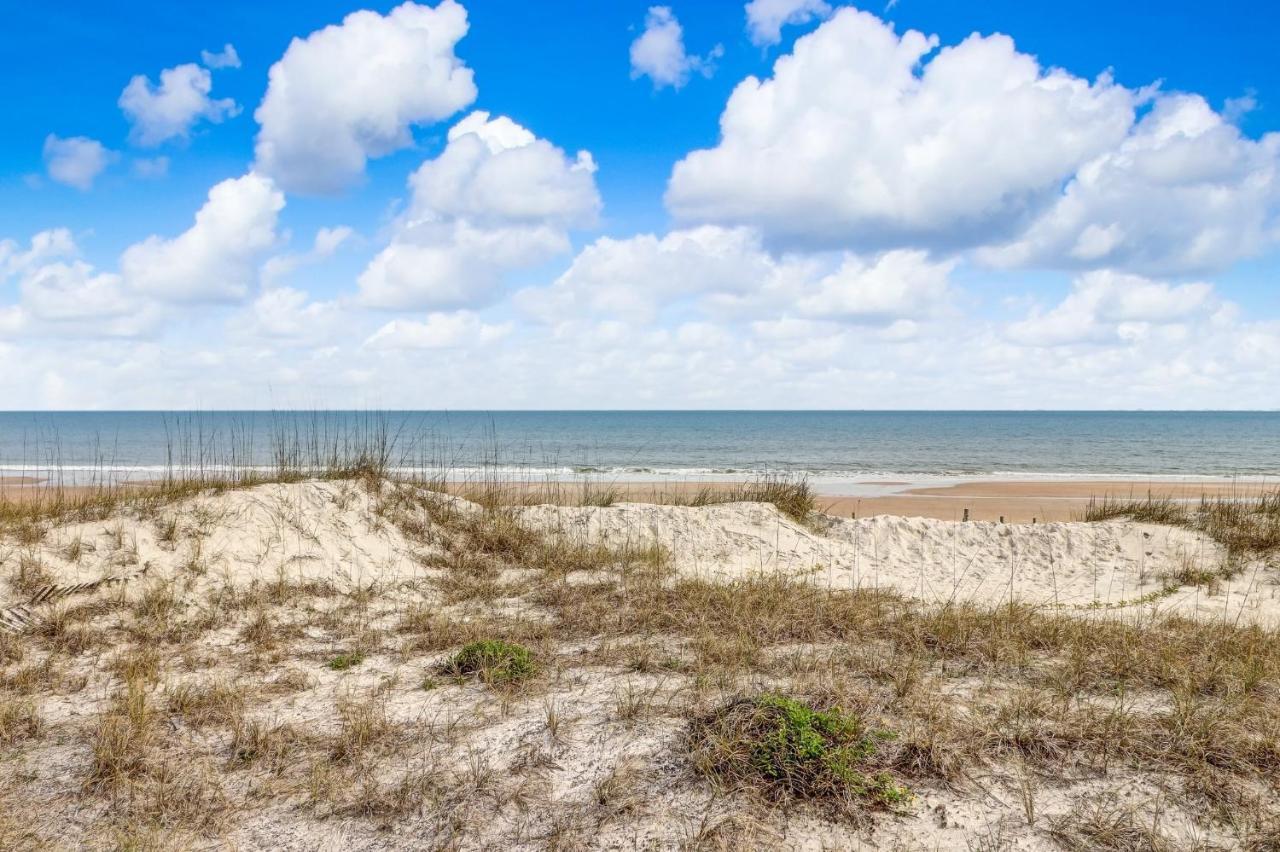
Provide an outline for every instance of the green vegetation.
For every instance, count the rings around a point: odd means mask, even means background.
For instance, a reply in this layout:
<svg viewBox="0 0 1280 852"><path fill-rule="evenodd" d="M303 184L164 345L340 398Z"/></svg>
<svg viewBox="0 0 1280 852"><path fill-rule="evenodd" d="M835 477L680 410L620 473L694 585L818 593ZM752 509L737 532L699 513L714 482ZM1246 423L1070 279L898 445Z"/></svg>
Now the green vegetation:
<svg viewBox="0 0 1280 852"><path fill-rule="evenodd" d="M531 652L522 645L493 639L470 642L445 663L444 670L453 676L477 675L484 683L499 684L521 681L534 674L536 667Z"/></svg>
<svg viewBox="0 0 1280 852"><path fill-rule="evenodd" d="M328 668L335 671L344 671L354 667L363 662L365 658L364 654L358 651L347 653L343 653L336 656L327 663Z"/></svg>
<svg viewBox="0 0 1280 852"><path fill-rule="evenodd" d="M893 738L891 733L867 728L861 719L836 707L824 711L783 695L768 693L754 697L735 700L706 716L693 720L690 731L690 748L695 766L704 774L737 787L755 787L775 796L786 795L802 799L894 807L909 801L912 795L887 772L872 770L880 743Z"/></svg>

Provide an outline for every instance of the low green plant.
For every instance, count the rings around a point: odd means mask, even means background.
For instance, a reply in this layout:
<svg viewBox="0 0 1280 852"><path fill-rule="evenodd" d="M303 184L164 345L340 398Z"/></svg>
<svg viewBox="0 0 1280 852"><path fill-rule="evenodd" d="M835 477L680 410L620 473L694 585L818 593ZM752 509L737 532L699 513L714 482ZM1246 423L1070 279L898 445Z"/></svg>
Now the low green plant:
<svg viewBox="0 0 1280 852"><path fill-rule="evenodd" d="M773 796L847 804L857 803L892 808L909 801L911 793L886 772L872 769L879 746L895 735L866 727L861 719L836 707L822 711L802 701L778 694L769 693L735 700L692 722L688 742L695 767L705 775L736 787L754 788Z"/></svg>
<svg viewBox="0 0 1280 852"><path fill-rule="evenodd" d="M532 653L525 646L500 640L481 640L467 644L444 664L445 673L457 676L476 675L486 683L508 683L525 679L534 674L536 667Z"/></svg>
<svg viewBox="0 0 1280 852"><path fill-rule="evenodd" d="M347 653L343 653L336 656L327 663L328 668L335 671L344 671L354 667L363 662L365 658L364 654L358 651Z"/></svg>

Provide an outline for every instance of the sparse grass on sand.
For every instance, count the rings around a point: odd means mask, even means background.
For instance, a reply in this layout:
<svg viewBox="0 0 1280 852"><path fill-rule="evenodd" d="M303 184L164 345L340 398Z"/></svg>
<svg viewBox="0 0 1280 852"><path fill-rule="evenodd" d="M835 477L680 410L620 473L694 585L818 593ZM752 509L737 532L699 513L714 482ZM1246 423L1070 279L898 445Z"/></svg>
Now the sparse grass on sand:
<svg viewBox="0 0 1280 852"><path fill-rule="evenodd" d="M1084 520L1099 521L1122 517L1150 523L1184 527L1203 532L1227 548L1229 558L1238 559L1274 551L1280 547L1280 490L1249 497L1206 497L1197 502L1186 502L1150 495L1143 499L1121 500L1113 498L1091 501L1084 514Z"/></svg>
<svg viewBox="0 0 1280 852"><path fill-rule="evenodd" d="M527 679L535 673L536 668L531 651L520 644L490 639L467 643L441 667L444 672L458 677L474 675L489 684L507 684Z"/></svg>
<svg viewBox="0 0 1280 852"><path fill-rule="evenodd" d="M393 482L375 453L354 467L334 465L326 489L262 491L278 512L262 552L288 541L317 542L317 501L343 517L344 529L377 531L397 546L377 558L415 566L393 582L338 573L320 578L303 570L320 556L291 561L276 575L234 579L209 541L220 522L207 482L69 502L0 507L0 564L10 601L51 575L137 568L131 536L150 536L174 558L170 571L60 602L22 634L0 636L0 813L40 815L22 824L0 819L0 845L11 847L149 848L153 846L558 848L850 848L1274 849L1280 847L1280 638L1273 629L1234 621L1061 612L1018 603L926 605L883 589L837 588L774 572L720 581L678 574L658 547L580 541L527 527L500 500L463 504L437 483ZM1280 499L1236 505L1097 504L1090 518L1121 516L1203 530L1240 559L1275 556ZM692 504L765 499L796 520L813 521L813 498L804 482L777 479L691 497ZM1216 568L1188 562L1181 583Z"/></svg>
<svg viewBox="0 0 1280 852"><path fill-rule="evenodd" d="M910 799L910 793L887 772L869 768L882 742L895 738L891 732L867 729L861 718L835 707L820 711L800 700L778 694L766 693L752 697L736 699L695 720L690 725L689 748L694 766L705 775L728 784L731 788L756 790L769 795L830 802L853 812L861 805L899 806Z"/></svg>

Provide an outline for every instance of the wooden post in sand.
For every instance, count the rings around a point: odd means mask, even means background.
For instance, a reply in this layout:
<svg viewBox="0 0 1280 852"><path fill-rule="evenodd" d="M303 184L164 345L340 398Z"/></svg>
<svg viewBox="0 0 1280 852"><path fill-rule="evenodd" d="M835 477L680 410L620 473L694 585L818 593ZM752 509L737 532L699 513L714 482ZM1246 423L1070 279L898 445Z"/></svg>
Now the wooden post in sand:
<svg viewBox="0 0 1280 852"><path fill-rule="evenodd" d="M963 510L963 521L968 523L970 514L968 507Z"/></svg>
<svg viewBox="0 0 1280 852"><path fill-rule="evenodd" d="M1000 516L999 517L999 523L1004 524L1005 520L1004 516L1002 515Z"/></svg>

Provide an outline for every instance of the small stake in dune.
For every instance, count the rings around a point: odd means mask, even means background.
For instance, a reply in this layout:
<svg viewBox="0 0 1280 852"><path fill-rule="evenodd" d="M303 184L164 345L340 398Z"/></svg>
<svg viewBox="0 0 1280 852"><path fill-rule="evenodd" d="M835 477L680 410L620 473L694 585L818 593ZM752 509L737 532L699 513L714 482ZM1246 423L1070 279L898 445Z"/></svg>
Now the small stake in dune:
<svg viewBox="0 0 1280 852"><path fill-rule="evenodd" d="M963 521L968 522L970 518L970 513L968 508L963 509Z"/></svg>

